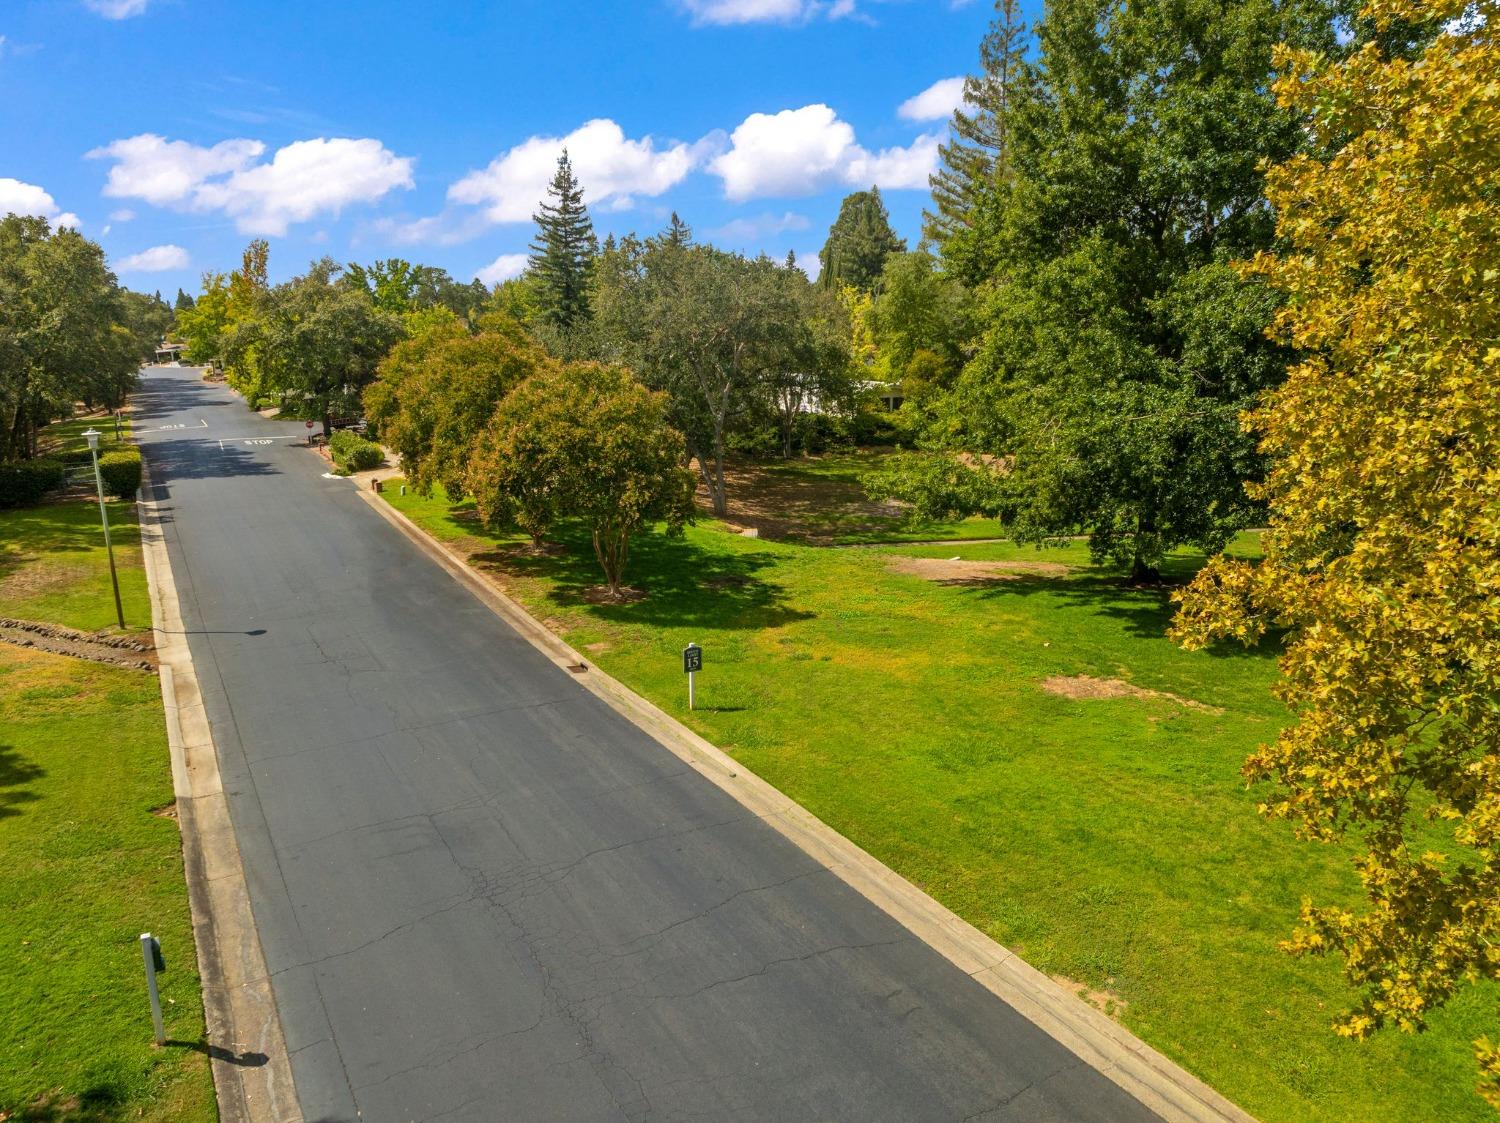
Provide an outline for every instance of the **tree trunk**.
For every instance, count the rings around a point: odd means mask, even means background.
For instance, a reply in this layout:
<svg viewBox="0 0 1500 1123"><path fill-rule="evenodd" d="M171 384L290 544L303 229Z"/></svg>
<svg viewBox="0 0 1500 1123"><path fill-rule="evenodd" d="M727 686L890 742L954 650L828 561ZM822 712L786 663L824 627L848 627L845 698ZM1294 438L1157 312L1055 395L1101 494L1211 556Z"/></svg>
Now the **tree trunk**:
<svg viewBox="0 0 1500 1123"><path fill-rule="evenodd" d="M714 443L714 462L713 479L710 484L713 511L716 516L722 517L727 514L727 496L724 472L724 451L722 427L716 429Z"/></svg>
<svg viewBox="0 0 1500 1123"><path fill-rule="evenodd" d="M326 405L322 411L322 425L325 442L331 441L331 415Z"/></svg>
<svg viewBox="0 0 1500 1123"><path fill-rule="evenodd" d="M795 416L783 413L782 418L782 456L784 460L790 459L793 449L793 439Z"/></svg>
<svg viewBox="0 0 1500 1123"><path fill-rule="evenodd" d="M593 528L592 537L596 555L603 570L611 599L618 600L622 595L622 578L628 556L629 530L611 523Z"/></svg>

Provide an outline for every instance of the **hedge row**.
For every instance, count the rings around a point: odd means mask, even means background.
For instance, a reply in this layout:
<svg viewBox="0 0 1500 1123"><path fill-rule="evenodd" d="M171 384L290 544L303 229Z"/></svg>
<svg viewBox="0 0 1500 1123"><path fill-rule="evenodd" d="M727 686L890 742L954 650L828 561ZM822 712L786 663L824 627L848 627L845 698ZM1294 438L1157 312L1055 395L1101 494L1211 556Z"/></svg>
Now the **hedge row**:
<svg viewBox="0 0 1500 1123"><path fill-rule="evenodd" d="M133 499L141 483L142 472L140 451L135 446L118 447L99 456L99 466L105 493L117 499L124 500Z"/></svg>
<svg viewBox="0 0 1500 1123"><path fill-rule="evenodd" d="M65 466L60 461L52 459L38 459L27 461L0 463L0 508L22 507L32 505L40 501L47 492L61 486L64 482Z"/></svg>
<svg viewBox="0 0 1500 1123"><path fill-rule="evenodd" d="M353 472L366 471L377 467L383 462L383 451L378 444L364 439L354 432L346 430L339 430L332 435L329 444L331 454L336 465L346 471Z"/></svg>

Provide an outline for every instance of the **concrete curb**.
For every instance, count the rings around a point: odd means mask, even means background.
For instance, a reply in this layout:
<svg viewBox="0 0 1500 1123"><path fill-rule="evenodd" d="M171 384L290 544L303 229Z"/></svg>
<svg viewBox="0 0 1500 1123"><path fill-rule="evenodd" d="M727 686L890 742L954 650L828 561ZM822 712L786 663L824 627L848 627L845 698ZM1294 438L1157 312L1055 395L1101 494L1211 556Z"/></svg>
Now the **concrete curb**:
<svg viewBox="0 0 1500 1123"><path fill-rule="evenodd" d="M1171 1123L1254 1123L1253 1117L1090 1005L1069 992L922 891L667 713L597 668L498 589L470 565L368 489L360 489L359 496L559 667L586 663L588 672L572 677L910 931L1092 1067Z"/></svg>
<svg viewBox="0 0 1500 1123"><path fill-rule="evenodd" d="M203 987L207 1038L221 1121L234 1123L302 1123L282 1029L251 908L240 853L219 774L217 755L185 632L166 544L169 523L158 512L148 465L143 456L142 490L138 498L143 554L152 604L153 624L195 944Z"/></svg>

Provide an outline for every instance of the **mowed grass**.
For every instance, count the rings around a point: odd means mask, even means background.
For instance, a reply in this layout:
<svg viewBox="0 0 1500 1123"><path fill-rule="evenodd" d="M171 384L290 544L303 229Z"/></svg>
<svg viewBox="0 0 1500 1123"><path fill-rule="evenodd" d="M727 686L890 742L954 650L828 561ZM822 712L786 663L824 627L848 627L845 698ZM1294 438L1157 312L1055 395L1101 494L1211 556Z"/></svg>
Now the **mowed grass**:
<svg viewBox="0 0 1500 1123"><path fill-rule="evenodd" d="M0 512L0 616L58 624L83 631L118 630L105 545L97 503L71 502ZM149 597L143 571L137 510L132 502L108 502L108 511L127 630L149 629L151 624Z"/></svg>
<svg viewBox="0 0 1500 1123"><path fill-rule="evenodd" d="M0 978L0 1120L212 1120L216 1115L212 1081L203 1047L204 1021L176 822L169 815L173 794L159 686L153 675L0 644L0 870L0 944L6 959ZM0 614L91 629L114 622L102 546L88 544L88 516L97 535L97 507L71 504L0 513ZM115 511L127 620L150 625L133 513L123 503ZM144 930L159 936L169 965L161 984L168 1047L154 1048L138 938Z"/></svg>
<svg viewBox="0 0 1500 1123"><path fill-rule="evenodd" d="M1170 610L1162 591L1132 588L1090 564L1082 543L1044 552L1010 543L832 549L742 538L705 519L678 542L646 536L634 547L626 582L647 590L646 600L619 606L590 605L582 594L600 580L585 538L564 530L565 555L530 558L516 540L483 535L470 507L391 490L385 497L432 533L461 550L600 667L658 703L984 931L1104 1007L1145 1040L1265 1120L1484 1120L1490 1112L1472 1092L1476 1077L1469 1041L1494 1027L1494 988L1466 992L1419 1037L1390 1033L1364 1043L1335 1038L1329 1022L1352 1001L1334 961L1295 960L1278 951L1305 895L1323 902L1358 898L1348 849L1296 842L1287 826L1262 821L1238 771L1255 744L1273 737L1287 715L1268 693L1275 674L1274 651L1185 653L1163 637ZM897 557L1064 563L1075 568L1064 576L1021 575L977 584L944 584L892 570ZM1075 701L1041 689L1044 679L1081 675L1120 679L1158 695ZM680 649L694 640L706 649L696 712L688 713ZM1172 559L1168 572L1182 578L1203 560L1185 553Z"/></svg>
<svg viewBox="0 0 1500 1123"><path fill-rule="evenodd" d="M118 434L114 415L101 412L73 417L49 424L38 436L38 453L43 456L54 456L87 451L87 441L83 434L92 427L100 433L99 447L101 454L116 446L130 443L131 421L127 413L119 419Z"/></svg>

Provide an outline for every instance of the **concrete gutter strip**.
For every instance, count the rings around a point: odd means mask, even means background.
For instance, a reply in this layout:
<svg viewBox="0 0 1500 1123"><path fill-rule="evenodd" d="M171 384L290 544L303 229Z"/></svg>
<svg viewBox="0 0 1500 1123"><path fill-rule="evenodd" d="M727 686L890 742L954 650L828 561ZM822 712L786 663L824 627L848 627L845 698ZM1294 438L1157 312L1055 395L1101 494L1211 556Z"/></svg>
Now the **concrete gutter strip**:
<svg viewBox="0 0 1500 1123"><path fill-rule="evenodd" d="M165 538L169 524L158 512L148 465L143 462L143 487L138 501L144 562L150 591L156 646L192 922L203 991L207 1040L221 1119L226 1123L303 1123L281 1026L250 903L241 857L220 778L217 755L184 628Z"/></svg>
<svg viewBox="0 0 1500 1123"><path fill-rule="evenodd" d="M358 495L560 668L583 663L590 669L574 679L703 775L906 928L1096 1070L1170 1123L1255 1123L1249 1114L945 907L687 727L592 664L454 553L369 489L361 488Z"/></svg>

